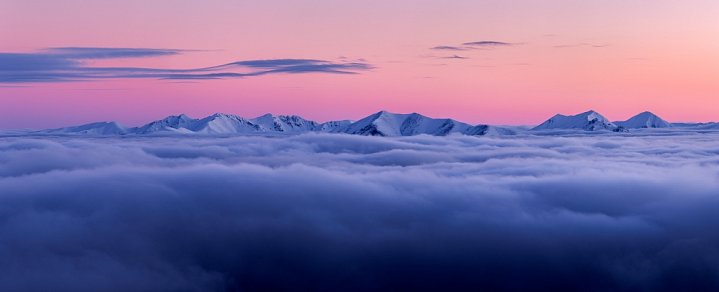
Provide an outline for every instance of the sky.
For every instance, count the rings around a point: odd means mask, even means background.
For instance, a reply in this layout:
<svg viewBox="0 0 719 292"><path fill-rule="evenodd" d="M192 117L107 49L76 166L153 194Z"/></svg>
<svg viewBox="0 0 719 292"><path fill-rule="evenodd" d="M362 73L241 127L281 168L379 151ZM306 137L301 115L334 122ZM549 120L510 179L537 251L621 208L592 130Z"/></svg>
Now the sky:
<svg viewBox="0 0 719 292"><path fill-rule="evenodd" d="M313 120L358 119L376 111L417 112L436 118L449 117L471 123L536 125L556 113L571 114L593 109L613 120L622 120L647 109L670 121L719 121L719 37L719 2L712 0L672 1L591 1L557 0L490 1L470 0L444 1L340 1L326 0L304 1L157 1L0 0L0 128L50 128L111 119L131 127L172 114L184 113L197 118L221 111L251 118L267 113L300 115Z"/></svg>

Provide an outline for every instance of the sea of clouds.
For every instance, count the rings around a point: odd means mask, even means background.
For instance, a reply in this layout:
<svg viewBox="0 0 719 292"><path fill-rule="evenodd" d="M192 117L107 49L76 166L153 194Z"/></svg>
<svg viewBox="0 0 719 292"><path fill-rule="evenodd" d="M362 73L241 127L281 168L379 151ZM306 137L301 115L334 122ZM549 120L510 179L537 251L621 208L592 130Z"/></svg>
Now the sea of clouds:
<svg viewBox="0 0 719 292"><path fill-rule="evenodd" d="M91 137L7 136L0 138L0 291L91 291L344 290L672 290L719 289L719 134L681 134L662 136L601 135L488 137L439 137L423 136L388 138L315 133L286 137Z"/></svg>

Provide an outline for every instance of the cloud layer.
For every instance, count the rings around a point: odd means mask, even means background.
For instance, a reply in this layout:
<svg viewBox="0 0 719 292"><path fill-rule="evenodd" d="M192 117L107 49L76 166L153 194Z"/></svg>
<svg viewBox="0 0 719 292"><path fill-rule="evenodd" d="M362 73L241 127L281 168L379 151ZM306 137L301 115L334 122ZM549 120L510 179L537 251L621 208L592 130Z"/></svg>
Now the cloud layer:
<svg viewBox="0 0 719 292"><path fill-rule="evenodd" d="M0 290L56 290L79 291L120 290L269 290L306 288L310 290L588 290L682 290L719 288L719 141L714 134L659 137L420 137L386 138L323 134L308 134L290 137L176 138L62 138L6 137L0 141L0 267Z"/></svg>
<svg viewBox="0 0 719 292"><path fill-rule="evenodd" d="M159 79L209 79L240 78L282 73L319 73L342 74L356 74L361 71L370 70L373 66L365 62L360 61L352 62L333 62L324 60L306 59L286 59L252 60L239 61L215 66L201 68L173 69L134 67L97 67L87 65L86 60L133 58L157 57L181 54L189 50L138 48L103 48L81 47L61 47L59 48L50 48L34 53L0 53L0 83L25 83L82 81L108 79L136 79L140 78Z"/></svg>

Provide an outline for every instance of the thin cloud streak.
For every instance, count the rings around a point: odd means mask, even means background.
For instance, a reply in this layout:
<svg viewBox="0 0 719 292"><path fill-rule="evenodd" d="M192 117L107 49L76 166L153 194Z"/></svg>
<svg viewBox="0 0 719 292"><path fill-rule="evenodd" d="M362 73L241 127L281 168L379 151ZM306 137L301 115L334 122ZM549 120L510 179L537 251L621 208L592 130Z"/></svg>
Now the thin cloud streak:
<svg viewBox="0 0 719 292"><path fill-rule="evenodd" d="M438 46L430 48L433 50L440 50L457 51L464 51L469 49L464 47L450 46L446 46L442 45L444 46Z"/></svg>
<svg viewBox="0 0 719 292"><path fill-rule="evenodd" d="M166 49L138 48L111 48L89 47L55 47L42 50L44 52L54 55L61 55L73 59L105 59L128 58L135 58L152 57L176 55L185 52L190 52L198 50Z"/></svg>
<svg viewBox="0 0 719 292"><path fill-rule="evenodd" d="M449 56L439 57L442 59L468 59L470 58L459 55L453 55Z"/></svg>
<svg viewBox="0 0 719 292"><path fill-rule="evenodd" d="M495 47L510 46L517 45L513 43L512 43L497 41L490 41L484 40L486 41L477 41L464 43L462 44L466 46L477 47Z"/></svg>

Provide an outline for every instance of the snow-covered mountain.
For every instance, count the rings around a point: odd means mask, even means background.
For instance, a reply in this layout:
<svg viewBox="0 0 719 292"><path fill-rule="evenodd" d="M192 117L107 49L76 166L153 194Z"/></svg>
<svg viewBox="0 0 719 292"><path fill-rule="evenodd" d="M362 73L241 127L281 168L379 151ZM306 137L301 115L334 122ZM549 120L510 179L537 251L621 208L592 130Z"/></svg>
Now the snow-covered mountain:
<svg viewBox="0 0 719 292"><path fill-rule="evenodd" d="M515 135L518 133L517 130L506 127L502 127L489 125L485 125L486 127L485 131L480 135L494 136L498 136ZM474 135L476 134L471 134L466 132L465 134L470 135ZM480 126L475 126L478 127Z"/></svg>
<svg viewBox="0 0 719 292"><path fill-rule="evenodd" d="M665 128L672 127L672 125L658 116L650 112L647 111L640 113L625 121L613 122L617 125L628 129L645 128Z"/></svg>
<svg viewBox="0 0 719 292"><path fill-rule="evenodd" d="M335 133L344 131L349 125L353 123L351 120L340 120L338 121L330 121L320 124L316 129L316 131L325 132Z"/></svg>
<svg viewBox="0 0 719 292"><path fill-rule="evenodd" d="M273 131L289 133L314 131L321 125L316 122L311 121L295 115L288 116L284 115L274 116L270 114L267 114L251 120L253 122L261 127L265 131Z"/></svg>
<svg viewBox="0 0 719 292"><path fill-rule="evenodd" d="M344 120L319 123L294 115L282 115L276 116L268 114L256 118L248 119L235 115L218 113L199 119L195 119L183 114L170 116L135 128L126 128L114 123L96 123L73 127L41 131L41 133L58 134L86 134L111 135L134 134L138 135L155 134L218 134L222 135L231 134L293 134L313 132L343 133L357 135L390 136L409 136L422 134L440 136L452 134L477 135L512 135L517 133L510 129L485 125L472 125L451 119L438 119L427 117L417 113L400 114L381 111L355 122Z"/></svg>
<svg viewBox="0 0 719 292"><path fill-rule="evenodd" d="M381 111L354 122L349 120L331 121L320 123L294 115L276 115L268 114L250 119L231 114L218 113L199 119L192 118L183 114L170 116L138 127L126 128L115 122L100 122L71 127L52 129L32 132L42 134L128 135L177 134L241 135L246 134L296 134L312 132L342 133L355 135L388 136L411 136L420 134L439 136L452 135L491 136L514 135L527 132L527 127L502 127L487 125L472 125L447 118L443 119L431 118L417 113L403 114ZM607 130L617 132L640 128L683 128L699 130L719 130L719 123L680 123L672 124L649 112L643 112L625 121L613 123L597 112L591 111L569 116L558 114L530 130L565 130L596 131Z"/></svg>
<svg viewBox="0 0 719 292"><path fill-rule="evenodd" d="M617 130L619 127L600 114L592 110L575 115L569 116L558 114L532 129L533 130L569 129L579 129L587 131L608 130Z"/></svg>
<svg viewBox="0 0 719 292"><path fill-rule="evenodd" d="M263 132L264 129L259 125L250 119L246 119L240 116L229 114L217 113L201 119L191 125L188 129L195 133L206 134L248 134L260 132Z"/></svg>
<svg viewBox="0 0 719 292"><path fill-rule="evenodd" d="M247 119L236 115L217 113L201 119L193 119L185 115L170 116L161 120L155 121L134 129L129 132L139 134L149 134L163 132L192 133L209 134L240 134L276 132L281 133L300 133L318 130L322 126L314 121L306 120L298 116L286 116L282 115L276 116L268 114L252 119Z"/></svg>
<svg viewBox="0 0 719 292"><path fill-rule="evenodd" d="M176 116L170 116L163 119L151 122L143 126L131 129L131 132L139 134L147 134L161 132L177 132L184 133L191 132L190 128L199 120L193 119L188 116L184 114L181 114Z"/></svg>
<svg viewBox="0 0 719 292"><path fill-rule="evenodd" d="M342 131L343 133L370 136L407 136L423 134L442 136L454 133L462 133L472 126L450 119L434 119L416 113L408 114L398 114L385 111L380 111L349 125Z"/></svg>
<svg viewBox="0 0 719 292"><path fill-rule="evenodd" d="M118 135L127 134L130 130L115 122L97 122L77 126L67 127L63 128L51 129L40 131L41 133L56 134L77 134L100 135Z"/></svg>

